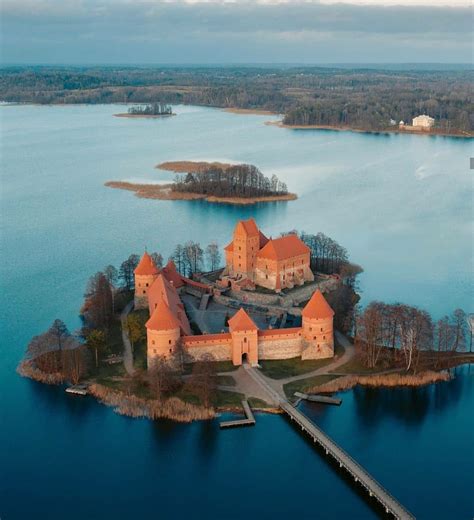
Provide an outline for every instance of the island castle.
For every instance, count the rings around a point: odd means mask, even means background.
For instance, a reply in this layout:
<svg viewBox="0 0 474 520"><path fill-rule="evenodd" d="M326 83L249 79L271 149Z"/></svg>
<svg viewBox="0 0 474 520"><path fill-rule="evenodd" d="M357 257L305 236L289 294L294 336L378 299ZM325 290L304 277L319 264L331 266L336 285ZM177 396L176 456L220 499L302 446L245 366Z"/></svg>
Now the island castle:
<svg viewBox="0 0 474 520"><path fill-rule="evenodd" d="M258 364L259 360L282 359L300 357L304 360L333 357L334 353L333 324L334 313L319 289L314 292L310 300L302 310L302 323L300 327L260 330L247 312L241 307L228 321L228 332L209 334L193 335L180 294L188 290L199 290L203 293L213 293L213 287L187 278L179 274L172 260L162 269L158 269L150 255L145 251L135 271L135 308L149 308L150 319L146 322L147 336L147 354L148 368L160 357L171 358L178 347L182 348L190 362L210 356L217 361L231 360L236 367L246 360L252 365ZM286 286L288 276L292 284L296 279L301 285L305 279L312 279L305 269L309 267L309 253L295 240L267 240L252 220L238 223L231 249L227 248L227 274L231 270L239 276L260 281L262 274L275 284L278 279ZM275 259L259 254L270 243L270 251L276 251ZM268 263L268 267L262 268L262 261ZM293 271L293 259L296 264Z"/></svg>

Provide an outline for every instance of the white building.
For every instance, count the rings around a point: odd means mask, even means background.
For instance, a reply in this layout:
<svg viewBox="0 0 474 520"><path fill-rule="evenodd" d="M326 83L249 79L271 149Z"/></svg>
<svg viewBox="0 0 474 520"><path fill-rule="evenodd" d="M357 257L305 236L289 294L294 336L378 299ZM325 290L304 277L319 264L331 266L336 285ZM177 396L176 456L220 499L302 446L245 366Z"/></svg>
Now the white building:
<svg viewBox="0 0 474 520"><path fill-rule="evenodd" d="M415 127L430 128L434 126L435 120L435 119L427 115L420 115L412 119L412 126Z"/></svg>

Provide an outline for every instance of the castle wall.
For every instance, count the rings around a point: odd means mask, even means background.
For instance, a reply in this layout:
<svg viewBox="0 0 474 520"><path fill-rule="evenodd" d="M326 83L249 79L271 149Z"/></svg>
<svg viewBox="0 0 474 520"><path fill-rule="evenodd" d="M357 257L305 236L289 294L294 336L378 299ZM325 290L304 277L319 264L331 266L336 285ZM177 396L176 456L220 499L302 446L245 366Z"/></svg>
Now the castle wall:
<svg viewBox="0 0 474 520"><path fill-rule="evenodd" d="M227 361L232 359L232 349L231 334L214 334L216 335L194 336L187 336L183 337L183 343L189 357L194 361L204 359L208 356L212 356L215 361Z"/></svg>
<svg viewBox="0 0 474 520"><path fill-rule="evenodd" d="M287 359L301 356L302 346L301 328L296 328L294 329L286 329L266 331L259 331L258 350L258 357L263 360L280 359ZM289 333L285 331L291 331Z"/></svg>

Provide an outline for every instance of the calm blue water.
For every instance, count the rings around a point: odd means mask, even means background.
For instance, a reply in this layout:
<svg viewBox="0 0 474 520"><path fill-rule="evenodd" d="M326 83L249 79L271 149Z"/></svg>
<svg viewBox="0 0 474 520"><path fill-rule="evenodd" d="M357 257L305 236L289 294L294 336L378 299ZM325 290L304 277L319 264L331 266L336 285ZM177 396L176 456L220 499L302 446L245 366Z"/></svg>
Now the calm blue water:
<svg viewBox="0 0 474 520"><path fill-rule="evenodd" d="M120 263L131 251L160 250L166 257L177 243L191 238L206 243L216 238L224 246L237 219L253 216L268 235L292 228L325 232L349 248L352 259L367 269L361 280L364 302L376 298L388 301L400 300L425 307L437 317L459 306L472 313L472 184L467 161L473 150L469 142L455 139L284 130L263 125L267 117L234 115L206 108L178 107L178 117L161 120L131 120L111 117L123 108L108 106L43 107L10 106L1 108L1 250L0 479L0 518L129 518L161 511L163 517L252 518L318 517L323 518L371 518L377 515L366 502L282 417L262 416L254 429L220 432L216 423L181 425L123 418L89 399L74 399L57 390L18 378L14 370L30 337L46 328L55 316L64 319L73 330L87 278L108 263ZM472 486L473 376L467 370L454 381L426 389L346 392L341 408L307 408L307 412L421 518L472 518ZM129 193L102 187L106 180L148 181L169 179L171 175L152 169L157 162L183 159L246 161L257 165L267 174L277 173L300 197L298 201L245 208L212 205L202 202L172 202L139 200Z"/></svg>

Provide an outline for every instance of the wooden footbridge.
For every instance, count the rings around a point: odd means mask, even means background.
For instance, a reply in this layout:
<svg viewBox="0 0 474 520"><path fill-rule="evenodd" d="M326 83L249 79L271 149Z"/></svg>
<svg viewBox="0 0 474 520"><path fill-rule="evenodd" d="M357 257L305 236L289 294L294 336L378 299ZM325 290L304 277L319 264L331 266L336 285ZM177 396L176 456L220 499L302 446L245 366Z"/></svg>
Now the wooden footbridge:
<svg viewBox="0 0 474 520"><path fill-rule="evenodd" d="M340 468L344 468L354 479L358 483L367 491L370 497L374 497L380 504L384 508L386 512L401 520L414 520L415 517L408 511L380 484L360 465L347 453L327 435L310 421L306 416L289 403L287 399L276 392L268 383L258 370L248 367L246 367L253 378L261 384L284 412L308 435L324 450L326 455L334 460L339 464Z"/></svg>

